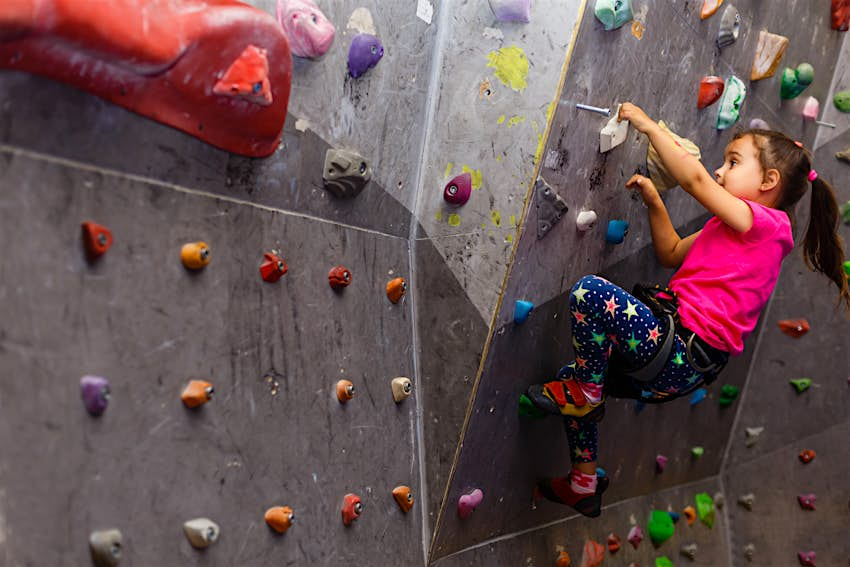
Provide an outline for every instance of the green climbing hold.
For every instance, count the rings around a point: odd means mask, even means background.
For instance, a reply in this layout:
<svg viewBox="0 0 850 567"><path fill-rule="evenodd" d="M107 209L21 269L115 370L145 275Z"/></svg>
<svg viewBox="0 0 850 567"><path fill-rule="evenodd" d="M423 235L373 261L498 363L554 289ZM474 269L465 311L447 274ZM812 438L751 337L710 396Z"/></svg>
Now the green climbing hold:
<svg viewBox="0 0 850 567"><path fill-rule="evenodd" d="M631 6L631 0L597 0L594 9L594 13L596 17L603 25L606 31L617 29L633 18Z"/></svg>
<svg viewBox="0 0 850 567"><path fill-rule="evenodd" d="M655 567L674 567L674 563L666 556L662 556L655 559Z"/></svg>
<svg viewBox="0 0 850 567"><path fill-rule="evenodd" d="M850 112L850 90L847 90L836 93L833 99L833 102L835 106L839 111L847 113Z"/></svg>
<svg viewBox="0 0 850 567"><path fill-rule="evenodd" d="M692 456L696 458L702 457L705 451L705 449L701 446L694 446L691 450Z"/></svg>
<svg viewBox="0 0 850 567"><path fill-rule="evenodd" d="M651 513L648 528L650 537L654 545L658 547L673 536L674 532L674 524L670 515L666 511L654 510Z"/></svg>
<svg viewBox="0 0 850 567"><path fill-rule="evenodd" d="M845 224L850 224L850 201L849 201L841 205L840 209L840 213L842 217Z"/></svg>
<svg viewBox="0 0 850 567"><path fill-rule="evenodd" d="M697 494L695 498L697 506L697 511L700 519L704 524L710 528L713 528L715 517L715 510L713 498L706 492Z"/></svg>
<svg viewBox="0 0 850 567"><path fill-rule="evenodd" d="M811 385L812 381L808 378L801 378L799 379L794 379L790 380L790 384L794 386L798 393L801 393L807 390Z"/></svg>
<svg viewBox="0 0 850 567"><path fill-rule="evenodd" d="M845 261L843 265L844 270L845 274L849 279L850 277L850 261Z"/></svg>
<svg viewBox="0 0 850 567"><path fill-rule="evenodd" d="M720 395L719 402L720 407L729 407L739 394L740 389L732 385L726 384L722 386Z"/></svg>
<svg viewBox="0 0 850 567"><path fill-rule="evenodd" d="M741 107L746 97L746 87L742 81L735 76L731 76L726 82L726 86L720 102L716 127L719 131L727 129L736 123L739 118Z"/></svg>
<svg viewBox="0 0 850 567"><path fill-rule="evenodd" d="M785 68L782 74L780 90L780 95L782 99L792 99L800 95L814 80L814 69L809 63L802 63L795 69Z"/></svg>
<svg viewBox="0 0 850 567"><path fill-rule="evenodd" d="M531 400L526 394L522 394L519 399L518 408L520 417L539 418L546 416L546 412L535 406Z"/></svg>

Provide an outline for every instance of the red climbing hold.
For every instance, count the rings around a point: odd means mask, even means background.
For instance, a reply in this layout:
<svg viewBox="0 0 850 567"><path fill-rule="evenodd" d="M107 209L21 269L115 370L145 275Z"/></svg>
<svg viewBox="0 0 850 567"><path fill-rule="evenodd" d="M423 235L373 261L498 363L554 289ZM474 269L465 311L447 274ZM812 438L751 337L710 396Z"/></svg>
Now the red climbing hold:
<svg viewBox="0 0 850 567"><path fill-rule="evenodd" d="M778 323L780 330L785 334L794 338L799 338L806 334L811 329L806 319L794 319L792 320L780 320Z"/></svg>
<svg viewBox="0 0 850 567"><path fill-rule="evenodd" d="M812 450L803 450L799 455L800 461L806 464L810 463L816 456L816 452Z"/></svg>
<svg viewBox="0 0 850 567"><path fill-rule="evenodd" d="M350 493L345 495L342 510L341 509L343 525L347 526L351 525L360 515L362 511L362 505L360 497Z"/></svg>
<svg viewBox="0 0 850 567"><path fill-rule="evenodd" d="M610 533L607 539L607 545L609 553L614 554L620 550L621 546L621 540L619 536L613 533Z"/></svg>
<svg viewBox="0 0 850 567"><path fill-rule="evenodd" d="M90 262L94 261L104 254L111 247L113 239L111 231L104 226L89 221L82 223L82 227L83 241L87 257Z"/></svg>
<svg viewBox="0 0 850 567"><path fill-rule="evenodd" d="M352 277L350 270L349 270L343 266L336 266L329 271L328 278L330 287L335 290L339 290L346 287L351 283Z"/></svg>
<svg viewBox="0 0 850 567"><path fill-rule="evenodd" d="M271 253L264 253L264 261L260 267L260 272L263 280L267 282L277 282L288 271L288 267L282 259L276 255Z"/></svg>
<svg viewBox="0 0 850 567"><path fill-rule="evenodd" d="M566 550L561 550L558 557L556 561L556 567L571 567L571 559L569 555Z"/></svg>
<svg viewBox="0 0 850 567"><path fill-rule="evenodd" d="M850 0L832 0L831 11L831 25L832 29L840 31L848 31L850 28Z"/></svg>
<svg viewBox="0 0 850 567"><path fill-rule="evenodd" d="M580 567L599 567L601 564L604 558L605 547L601 544L593 540L587 540L585 543Z"/></svg>
<svg viewBox="0 0 850 567"><path fill-rule="evenodd" d="M701 80L700 84L698 100L698 108L703 109L711 105L721 97L725 87L725 82L721 77L715 76L706 76Z"/></svg>
<svg viewBox="0 0 850 567"><path fill-rule="evenodd" d="M812 493L802 494L798 495L798 502L801 508L807 510L815 510L816 495Z"/></svg>
<svg viewBox="0 0 850 567"><path fill-rule="evenodd" d="M469 200L472 188L472 178L470 172L465 172L449 180L444 189L444 200L449 203L455 205L463 205Z"/></svg>
<svg viewBox="0 0 850 567"><path fill-rule="evenodd" d="M816 552L812 551L803 552L801 551L797 554L800 565L807 567L816 567Z"/></svg>

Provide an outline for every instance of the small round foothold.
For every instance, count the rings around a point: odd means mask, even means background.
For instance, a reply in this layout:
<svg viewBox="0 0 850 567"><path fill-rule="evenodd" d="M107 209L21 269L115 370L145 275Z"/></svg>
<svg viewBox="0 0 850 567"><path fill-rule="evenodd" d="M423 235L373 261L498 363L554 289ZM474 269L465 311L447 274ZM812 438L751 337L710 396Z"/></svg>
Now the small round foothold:
<svg viewBox="0 0 850 567"><path fill-rule="evenodd" d="M413 390L413 385L409 378L403 377L397 377L392 380L391 386L393 397L396 403L399 403L403 401L411 395Z"/></svg>
<svg viewBox="0 0 850 567"><path fill-rule="evenodd" d="M264 518L268 526L277 532L283 534L291 527L294 521L294 512L289 506L277 506L269 509L265 512Z"/></svg>
<svg viewBox="0 0 850 567"><path fill-rule="evenodd" d="M407 288L407 285L403 277L399 277L391 280L386 287L386 293L389 300L394 304L398 303L398 302L405 293Z"/></svg>
<svg viewBox="0 0 850 567"><path fill-rule="evenodd" d="M350 270L343 266L336 266L329 271L328 276L329 284L332 289L337 290L343 289L351 283L352 277Z"/></svg>
<svg viewBox="0 0 850 567"><path fill-rule="evenodd" d="M82 377L80 381L81 391L82 398L86 409L91 415L96 417L102 415L108 405L110 397L110 393L109 382L105 378L87 375Z"/></svg>
<svg viewBox="0 0 850 567"><path fill-rule="evenodd" d="M339 380L336 385L336 394L338 399L340 403L344 403L350 400L354 397L355 393L355 388L352 382L345 380Z"/></svg>
<svg viewBox="0 0 850 567"><path fill-rule="evenodd" d="M571 567L571 558L566 550L561 550L558 557L556 561L556 567Z"/></svg>
<svg viewBox="0 0 850 567"><path fill-rule="evenodd" d="M816 457L816 452L812 450L803 450L799 455L799 460L805 464L809 463Z"/></svg>
<svg viewBox="0 0 850 567"><path fill-rule="evenodd" d="M117 529L112 529L108 530L95 531L90 534L89 539L89 545L93 563L97 567L115 567L119 564L122 554L122 533Z"/></svg>
<svg viewBox="0 0 850 567"><path fill-rule="evenodd" d="M738 504L750 511L752 511L754 504L755 500L755 496L752 492L747 494L745 494L738 498Z"/></svg>
<svg viewBox="0 0 850 567"><path fill-rule="evenodd" d="M260 267L261 276L264 281L272 283L277 282L288 270L288 266L279 256L272 253L264 253L264 260Z"/></svg>
<svg viewBox="0 0 850 567"><path fill-rule="evenodd" d="M629 223L623 220L613 220L609 221L606 233L606 242L610 244L620 244L624 242L625 237L628 233Z"/></svg>
<svg viewBox="0 0 850 567"><path fill-rule="evenodd" d="M578 230L584 232L588 231L593 228L596 224L598 218L596 212L591 210L592 211L580 211L577 216L576 223Z"/></svg>
<svg viewBox="0 0 850 567"><path fill-rule="evenodd" d="M691 449L692 456L695 458L699 458L703 456L704 452L705 451L703 447L699 446L696 446Z"/></svg>
<svg viewBox="0 0 850 567"><path fill-rule="evenodd" d="M799 504L802 509L809 510L815 510L816 496L814 493L810 493L806 494L802 494L798 495L797 499Z"/></svg>
<svg viewBox="0 0 850 567"><path fill-rule="evenodd" d="M524 300L517 300L515 304L514 319L515 324L520 325L527 321L528 318L534 307L534 303Z"/></svg>
<svg viewBox="0 0 850 567"><path fill-rule="evenodd" d="M470 172L464 172L454 177L445 185L443 195L446 202L450 204L459 206L464 204L470 199L472 188L472 178Z"/></svg>
<svg viewBox="0 0 850 567"><path fill-rule="evenodd" d="M696 543L690 543L692 544L683 545L680 550L681 555L686 556L690 561L695 561L697 555L698 547Z"/></svg>
<svg viewBox="0 0 850 567"><path fill-rule="evenodd" d="M183 264L187 269L198 270L203 268L211 262L211 254L208 245L204 242L199 241L185 244L181 247L181 260Z"/></svg>
<svg viewBox="0 0 850 567"><path fill-rule="evenodd" d="M350 493L345 495L341 513L342 513L342 520L344 525L347 526L351 525L356 519L358 519L362 512L362 503L360 497L354 494Z"/></svg>
<svg viewBox="0 0 850 567"><path fill-rule="evenodd" d="M410 511L414 504L414 498L410 487L402 485L393 489L392 493L395 500L403 512L406 513Z"/></svg>
<svg viewBox="0 0 850 567"><path fill-rule="evenodd" d="M610 533L607 538L607 545L609 553L614 554L620 550L621 546L621 540L619 536L613 533Z"/></svg>
<svg viewBox="0 0 850 567"><path fill-rule="evenodd" d="M181 398L185 406L189 408L195 408L204 404L211 400L214 392L213 385L209 382L201 380L191 380L181 393Z"/></svg>
<svg viewBox="0 0 850 567"><path fill-rule="evenodd" d="M220 530L218 525L210 519L204 518L198 518L186 522L183 526L185 534L191 545L197 549L203 549L216 542L219 536Z"/></svg>
<svg viewBox="0 0 850 567"><path fill-rule="evenodd" d="M483 500L484 495L482 490L476 488L460 496L458 500L458 514L461 519L464 519L470 516L475 509L480 505Z"/></svg>
<svg viewBox="0 0 850 567"><path fill-rule="evenodd" d="M82 231L84 247L88 261L93 262L103 255L111 247L113 240L111 231L106 227L93 222L88 221L82 223Z"/></svg>
<svg viewBox="0 0 850 567"><path fill-rule="evenodd" d="M756 550L754 544L750 543L745 545L743 549L743 553L746 559L750 562L754 560Z"/></svg>
<svg viewBox="0 0 850 567"><path fill-rule="evenodd" d="M801 566L806 567L816 567L816 551L799 551L797 555L798 555L798 560Z"/></svg>

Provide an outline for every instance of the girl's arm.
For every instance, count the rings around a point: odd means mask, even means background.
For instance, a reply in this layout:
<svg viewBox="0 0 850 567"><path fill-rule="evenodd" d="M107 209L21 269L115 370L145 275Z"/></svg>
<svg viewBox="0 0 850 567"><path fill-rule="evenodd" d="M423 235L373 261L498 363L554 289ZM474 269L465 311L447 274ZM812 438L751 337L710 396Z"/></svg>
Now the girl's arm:
<svg viewBox="0 0 850 567"><path fill-rule="evenodd" d="M619 117L629 121L638 130L647 135L651 143L655 148L663 164L685 191L691 195L707 209L727 225L740 233L748 231L753 223L752 210L744 201L732 195L723 189L708 172L700 161L676 143L674 139L652 120L638 107L630 103L624 103L621 107Z"/></svg>
<svg viewBox="0 0 850 567"><path fill-rule="evenodd" d="M677 233L670 219L668 212L655 187L650 179L640 175L633 175L626 184L627 187L638 190L644 202L647 206L653 244L658 260L666 268L676 268L680 266L696 238L700 234L701 230L683 239Z"/></svg>

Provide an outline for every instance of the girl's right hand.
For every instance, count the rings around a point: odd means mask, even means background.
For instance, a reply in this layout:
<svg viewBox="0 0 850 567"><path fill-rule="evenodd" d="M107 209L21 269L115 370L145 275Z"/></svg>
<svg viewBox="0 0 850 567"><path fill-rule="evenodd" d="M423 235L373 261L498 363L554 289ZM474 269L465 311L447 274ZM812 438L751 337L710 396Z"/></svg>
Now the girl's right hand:
<svg viewBox="0 0 850 567"><path fill-rule="evenodd" d="M651 179L639 174L634 174L626 183L627 188L639 191L644 203L648 206L652 206L661 202L660 194Z"/></svg>
<svg viewBox="0 0 850 567"><path fill-rule="evenodd" d="M621 105L618 117L620 121L625 120L629 121L633 127L642 133L646 134L656 124L641 108L634 104L629 102L625 102Z"/></svg>

